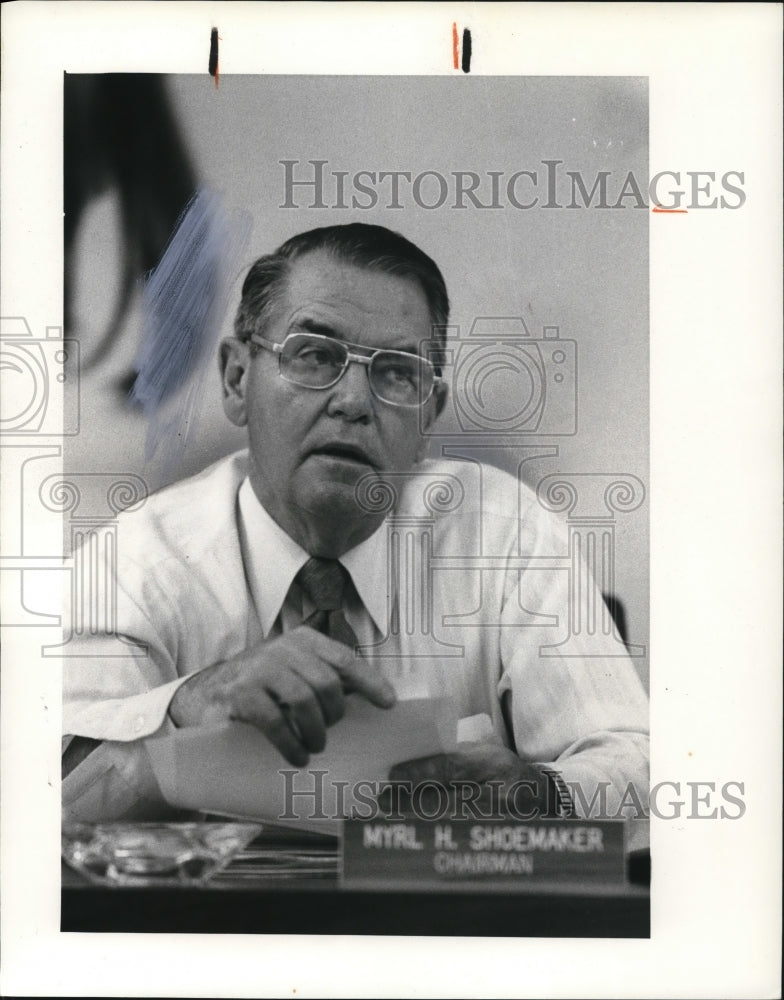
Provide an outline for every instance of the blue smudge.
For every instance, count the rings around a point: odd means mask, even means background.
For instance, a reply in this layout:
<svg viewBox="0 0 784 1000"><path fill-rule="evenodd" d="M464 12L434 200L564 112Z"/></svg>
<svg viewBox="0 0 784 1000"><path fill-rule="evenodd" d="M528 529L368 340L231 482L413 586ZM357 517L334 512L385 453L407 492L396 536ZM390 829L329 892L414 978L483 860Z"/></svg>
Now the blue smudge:
<svg viewBox="0 0 784 1000"><path fill-rule="evenodd" d="M138 374L130 396L131 402L140 405L151 423L147 443L148 458L163 438L172 434L184 445L185 432L192 420L194 402L193 391L166 417L159 411L186 384L201 381L195 376L200 368L203 372L206 355L221 324L228 304L228 278L247 244L251 227L250 216L243 212L230 221L223 211L220 196L203 188L195 194L178 221L175 231L158 265L145 282L142 297L142 338L135 365Z"/></svg>

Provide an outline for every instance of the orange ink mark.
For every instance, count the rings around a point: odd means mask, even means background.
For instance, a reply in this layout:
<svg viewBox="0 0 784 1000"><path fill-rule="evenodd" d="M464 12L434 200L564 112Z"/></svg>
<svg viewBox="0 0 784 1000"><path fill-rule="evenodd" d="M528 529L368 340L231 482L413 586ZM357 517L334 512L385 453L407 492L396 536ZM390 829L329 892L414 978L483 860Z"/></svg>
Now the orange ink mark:
<svg viewBox="0 0 784 1000"><path fill-rule="evenodd" d="M654 206L651 212L657 213L684 214L688 214L688 210L682 209L666 209L659 206Z"/></svg>
<svg viewBox="0 0 784 1000"><path fill-rule="evenodd" d="M457 27L456 23L453 21L452 30L453 63L453 69L458 69L459 65L459 41Z"/></svg>

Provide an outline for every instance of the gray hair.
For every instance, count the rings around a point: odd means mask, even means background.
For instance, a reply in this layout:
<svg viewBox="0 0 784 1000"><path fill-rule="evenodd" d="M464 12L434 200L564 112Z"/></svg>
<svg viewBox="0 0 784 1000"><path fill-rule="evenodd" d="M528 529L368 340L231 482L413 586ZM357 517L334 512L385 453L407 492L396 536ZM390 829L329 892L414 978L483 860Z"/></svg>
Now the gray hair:
<svg viewBox="0 0 784 1000"><path fill-rule="evenodd" d="M414 244L400 234L381 226L357 223L318 228L293 236L271 254L260 257L251 267L243 283L241 300L234 322L235 337L246 342L252 334L262 334L274 305L282 292L293 262L311 252L322 250L332 254L337 259L360 267L414 280L419 284L427 300L434 339L443 347L449 315L449 300L443 276L434 261Z"/></svg>

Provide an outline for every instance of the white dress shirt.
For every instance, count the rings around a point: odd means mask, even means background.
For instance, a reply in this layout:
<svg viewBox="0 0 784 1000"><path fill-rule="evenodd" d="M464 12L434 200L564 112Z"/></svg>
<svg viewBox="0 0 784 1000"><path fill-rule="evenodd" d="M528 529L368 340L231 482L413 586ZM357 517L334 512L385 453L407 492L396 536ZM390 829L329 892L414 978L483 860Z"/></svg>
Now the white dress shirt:
<svg viewBox="0 0 784 1000"><path fill-rule="evenodd" d="M345 614L366 657L378 663L394 684L414 675L431 690L451 695L460 718L488 716L496 739L513 747L522 759L552 767L569 783L578 782L589 802L599 782L610 782L610 810L633 784L643 805L648 801L648 710L646 697L632 662L624 655L598 656L576 630L566 657L555 648L569 636L569 549L565 525L543 510L533 493L505 472L473 462L427 461L402 486L394 511L372 536L340 558L352 581ZM161 811L159 795L144 751L143 738L172 729L166 712L175 690L189 674L232 657L263 639L300 624L311 610L291 582L309 556L275 523L256 498L247 478L247 453L240 452L151 497L140 510L119 516L115 592L97 596L116 605L116 628L71 636L64 668L64 733L105 741L63 781L65 813L82 819L144 817ZM510 733L502 709L502 699L509 698Z"/></svg>

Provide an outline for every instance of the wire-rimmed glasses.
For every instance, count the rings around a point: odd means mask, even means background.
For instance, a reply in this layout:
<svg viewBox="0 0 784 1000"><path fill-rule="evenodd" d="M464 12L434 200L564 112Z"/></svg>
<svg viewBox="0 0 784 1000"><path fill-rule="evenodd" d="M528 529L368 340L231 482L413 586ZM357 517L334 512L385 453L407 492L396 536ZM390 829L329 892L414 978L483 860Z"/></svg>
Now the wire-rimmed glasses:
<svg viewBox="0 0 784 1000"><path fill-rule="evenodd" d="M281 343L271 342L256 334L250 336L250 342L278 355L280 376L293 384L315 389L326 389L335 385L341 378L352 361L367 366L370 389L379 400L394 406L415 407L424 405L431 396L436 383L441 380L432 363L421 356L407 352L386 349L370 350L323 335L310 333L291 333ZM365 355L352 352L351 347L370 351Z"/></svg>

